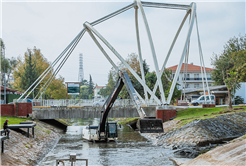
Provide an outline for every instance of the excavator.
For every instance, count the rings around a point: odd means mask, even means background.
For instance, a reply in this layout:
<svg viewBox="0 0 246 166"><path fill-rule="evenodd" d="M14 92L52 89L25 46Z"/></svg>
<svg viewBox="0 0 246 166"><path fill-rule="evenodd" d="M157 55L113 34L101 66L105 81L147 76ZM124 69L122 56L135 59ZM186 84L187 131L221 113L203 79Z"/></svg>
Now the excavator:
<svg viewBox="0 0 246 166"><path fill-rule="evenodd" d="M117 122L108 122L107 120L108 114L112 107L117 97L124 85L125 85L128 92L131 98L134 102L138 113L140 117L137 122L137 126L140 132L143 133L158 133L163 132L163 127L162 120L160 119L154 119L147 116L144 111L137 96L134 88L128 75L126 71L120 71L118 80L114 89L109 96L106 101L102 108L100 120L100 122L98 126L92 126L88 125L84 130L83 128L83 133L82 137L90 141L106 141L113 140L117 139L118 135L117 130Z"/></svg>

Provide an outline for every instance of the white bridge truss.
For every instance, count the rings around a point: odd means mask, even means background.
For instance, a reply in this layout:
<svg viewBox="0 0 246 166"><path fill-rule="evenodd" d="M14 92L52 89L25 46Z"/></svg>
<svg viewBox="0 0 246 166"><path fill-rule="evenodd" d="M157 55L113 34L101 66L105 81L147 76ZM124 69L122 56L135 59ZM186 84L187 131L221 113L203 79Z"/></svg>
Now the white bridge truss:
<svg viewBox="0 0 246 166"><path fill-rule="evenodd" d="M190 5L172 4L164 3L146 2L142 2L139 0L133 0L135 1L131 4L108 15L105 16L91 23L87 22L84 23L84 27L69 45L65 49L55 60L37 79L24 93L18 100L22 98L28 91L29 93L25 96L29 96L45 77L54 67L62 58L62 60L52 75L40 90L36 96L35 99L43 94L45 90L58 73L75 48L85 32L88 32L91 37L95 43L101 51L105 57L116 70L119 71L117 66L109 56L98 41L95 36L97 36L113 53L125 66L131 73L139 82L143 86L144 90L145 100L137 93L137 94L141 101L148 105L148 92L152 97L149 99L154 99L158 105L169 105L172 97L181 68L182 64L184 61L188 62L188 57L190 38L194 23L196 23L196 28L198 40L199 53L200 59L202 77L203 79L203 73L205 77L207 90L210 96L204 62L198 28L196 10L196 3L191 3ZM134 8L135 12L135 22L138 51L141 73L141 79L137 74L130 66L114 48L94 27L96 25L103 22L128 10ZM146 15L143 7L147 7L162 8L184 10L186 11L186 13L173 40L161 69L161 71L159 67L157 61L156 53ZM189 26L186 38L181 56L178 65L169 93L168 97L166 100L164 91L161 80L161 76L166 68L166 65L174 46L182 28L188 17L190 16L189 22ZM138 20L138 10L140 10L141 15L143 19L150 46L155 68L155 72L157 76L157 80L155 85L153 91L146 85L145 81L145 77L143 67L143 63L139 33ZM161 100L158 99L155 94L158 86L160 91L161 96ZM203 90L205 95L204 81L202 78L203 84Z"/></svg>

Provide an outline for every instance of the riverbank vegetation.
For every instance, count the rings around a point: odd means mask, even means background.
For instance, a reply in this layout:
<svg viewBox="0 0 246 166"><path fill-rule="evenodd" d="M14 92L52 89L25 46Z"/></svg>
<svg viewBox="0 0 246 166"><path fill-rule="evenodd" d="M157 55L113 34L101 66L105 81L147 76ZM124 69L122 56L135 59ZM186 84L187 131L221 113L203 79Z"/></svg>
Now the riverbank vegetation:
<svg viewBox="0 0 246 166"><path fill-rule="evenodd" d="M212 107L210 108L189 108L182 111L178 111L176 116L175 120L179 120L180 121L179 126L180 127L186 124L191 122L196 119L204 119L213 118L220 115L227 113L240 112L246 112L246 107L234 107L233 110L226 109L228 108L226 107Z"/></svg>

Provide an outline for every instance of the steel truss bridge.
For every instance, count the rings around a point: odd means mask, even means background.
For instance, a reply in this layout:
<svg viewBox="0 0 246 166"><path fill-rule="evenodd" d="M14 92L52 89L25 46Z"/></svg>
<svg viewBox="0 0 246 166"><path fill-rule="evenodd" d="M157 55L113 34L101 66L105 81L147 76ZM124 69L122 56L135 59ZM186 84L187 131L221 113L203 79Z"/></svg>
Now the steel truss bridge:
<svg viewBox="0 0 246 166"><path fill-rule="evenodd" d="M39 91L34 99L36 99L42 95L44 91L55 77L63 66L85 33L87 32L101 51L104 56L117 71L119 71L119 69L104 49L97 39L97 38L101 40L105 46L107 46L113 53L124 65L138 81L142 85L144 90L144 94L145 98L143 99L136 91L137 95L142 102L147 105L149 100L148 93L151 95L150 99L154 99L157 105L170 105L171 100L181 68L183 62L188 63L189 47L190 40L191 34L194 24L196 24L196 28L195 30L197 34L200 61L202 78L206 77L205 78L205 82L203 80L203 90L205 95L205 84L210 98L210 93L208 88L208 84L201 45L198 28L196 9L196 3L191 3L190 5L174 4L165 3L147 2L143 2L139 0L134 0L134 2L122 8L99 19L90 23L85 21L84 27L72 41L53 62L36 80L24 93L18 100L20 100L26 94L25 100L29 96L31 92L34 92L34 89L38 86L48 73L54 69L56 64L59 64L54 71L52 75ZM140 60L141 77L137 75L137 74L110 43L96 30L95 26L129 10L134 8L135 12L135 19L136 35L138 50L139 62ZM185 14L183 19L175 35L171 45L161 68L161 70L158 65L156 53L147 19L145 14L144 7L158 8L178 10L183 10ZM189 19L189 27L187 33L186 38L180 59L178 65L169 93L168 97L166 99L165 95L161 80L161 76L165 69L169 58L174 46L184 24ZM142 57L140 39L139 32L138 15L139 11L143 19L145 28L148 38L154 64L157 80L155 84L153 91L146 85L144 72L143 67L143 61ZM155 93L158 86L159 88L162 99L158 99ZM187 72L187 64L184 68L185 68Z"/></svg>

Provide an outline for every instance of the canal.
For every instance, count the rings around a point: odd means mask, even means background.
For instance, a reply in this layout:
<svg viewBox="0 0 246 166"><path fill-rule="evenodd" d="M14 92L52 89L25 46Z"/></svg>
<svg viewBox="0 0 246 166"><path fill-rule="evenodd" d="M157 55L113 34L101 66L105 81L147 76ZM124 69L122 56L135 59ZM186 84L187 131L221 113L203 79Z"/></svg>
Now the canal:
<svg viewBox="0 0 246 166"><path fill-rule="evenodd" d="M73 119L73 126L68 126L66 134L64 134L54 147L45 157L38 165L41 166L55 166L56 159L68 159L70 153L76 153L76 158L81 159L88 159L89 165L103 166L114 165L144 165L148 166L156 165L173 166L174 164L169 158L173 158L173 153L170 153L170 149L164 149L160 147L154 145L149 141L145 138L140 135L139 133L124 125L118 128L118 138L117 142L101 143L96 143L90 142L82 139L82 131L85 126L89 124L92 125L97 125L100 119L83 120L85 119ZM76 161L75 165L79 166L81 165L85 165L85 161ZM70 162L65 162L66 165L71 165Z"/></svg>

